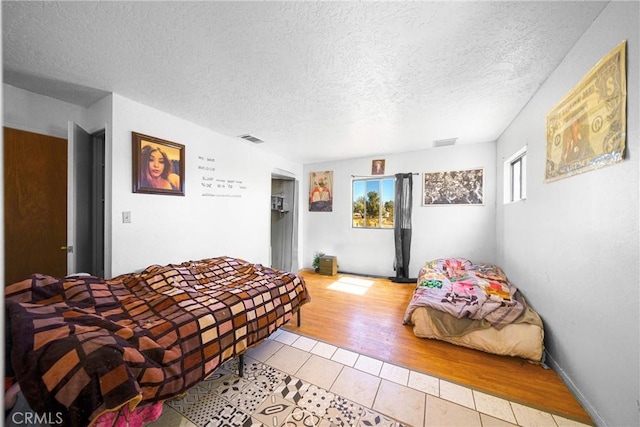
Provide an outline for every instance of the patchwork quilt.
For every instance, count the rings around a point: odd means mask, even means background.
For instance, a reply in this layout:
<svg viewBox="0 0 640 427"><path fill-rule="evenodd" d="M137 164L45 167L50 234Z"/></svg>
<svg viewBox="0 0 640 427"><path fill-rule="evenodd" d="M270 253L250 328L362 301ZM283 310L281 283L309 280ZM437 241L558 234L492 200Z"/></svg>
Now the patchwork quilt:
<svg viewBox="0 0 640 427"><path fill-rule="evenodd" d="M29 405L37 412L62 420L64 425L83 426L93 424L100 415L126 407L131 410L140 405L162 401L181 394L211 374L220 364L262 341L291 318L310 298L303 279L296 275L229 257L220 257L165 266L153 265L138 273L126 274L107 280L91 276L54 277L38 274L6 288L5 297L10 336L12 368Z"/></svg>
<svg viewBox="0 0 640 427"><path fill-rule="evenodd" d="M525 312L526 304L519 294L517 288L510 283L502 270L495 265L481 264L473 264L468 260L461 258L436 259L427 263L421 270L418 278L417 287L405 313L404 323L410 324L413 311L419 307L429 307L449 314L459 319L485 320L489 325L499 329L515 321Z"/></svg>

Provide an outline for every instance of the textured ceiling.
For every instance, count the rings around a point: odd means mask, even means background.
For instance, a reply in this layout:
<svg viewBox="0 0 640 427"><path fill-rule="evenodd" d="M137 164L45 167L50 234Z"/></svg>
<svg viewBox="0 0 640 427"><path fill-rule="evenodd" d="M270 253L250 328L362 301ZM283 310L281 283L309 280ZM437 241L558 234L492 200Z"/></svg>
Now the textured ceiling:
<svg viewBox="0 0 640 427"><path fill-rule="evenodd" d="M383 155L388 153L430 148L434 139L458 138L457 144L493 141L500 135L602 10L606 3L585 1L456 2L73 2L2 2L4 83L74 103L87 106L111 91L232 137L249 133L267 142L259 146L301 163Z"/></svg>

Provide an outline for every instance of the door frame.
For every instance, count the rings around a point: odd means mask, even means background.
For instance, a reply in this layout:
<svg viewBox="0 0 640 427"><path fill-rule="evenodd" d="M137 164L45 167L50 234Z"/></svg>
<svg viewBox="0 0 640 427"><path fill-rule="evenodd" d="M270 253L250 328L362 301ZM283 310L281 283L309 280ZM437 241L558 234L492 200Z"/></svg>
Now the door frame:
<svg viewBox="0 0 640 427"><path fill-rule="evenodd" d="M299 271L299 197L299 181L294 174L288 172L284 173L284 171L278 169L271 173L271 184L270 188L272 188L274 180L278 180L291 182L292 186L291 190L292 200L289 201L290 205L290 210L287 216L287 220L290 224L291 228L291 240L287 242L288 250L290 250L291 256L290 265L286 266L293 272ZM270 226L270 264L273 264L273 224L271 221Z"/></svg>

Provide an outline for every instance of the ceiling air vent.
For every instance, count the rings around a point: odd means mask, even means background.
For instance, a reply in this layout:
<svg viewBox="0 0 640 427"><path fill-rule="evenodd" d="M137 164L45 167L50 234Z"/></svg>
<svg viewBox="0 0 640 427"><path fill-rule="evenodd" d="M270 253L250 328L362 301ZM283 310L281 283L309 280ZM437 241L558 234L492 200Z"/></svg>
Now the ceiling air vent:
<svg viewBox="0 0 640 427"><path fill-rule="evenodd" d="M239 138L241 138L247 141L251 142L255 144L259 144L264 142L264 141L256 137L249 134L244 134L246 135L240 135Z"/></svg>
<svg viewBox="0 0 640 427"><path fill-rule="evenodd" d="M433 143L433 147L437 148L440 147L455 145L457 138L450 138L448 139L434 140Z"/></svg>

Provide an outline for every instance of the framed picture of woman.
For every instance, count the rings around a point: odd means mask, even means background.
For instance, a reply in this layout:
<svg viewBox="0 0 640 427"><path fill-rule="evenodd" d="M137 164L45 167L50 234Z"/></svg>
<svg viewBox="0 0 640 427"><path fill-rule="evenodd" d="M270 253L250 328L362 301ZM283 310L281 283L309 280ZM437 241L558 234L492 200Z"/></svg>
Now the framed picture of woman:
<svg viewBox="0 0 640 427"><path fill-rule="evenodd" d="M138 133L132 131L133 175L133 192L185 196L185 146L177 143Z"/></svg>

